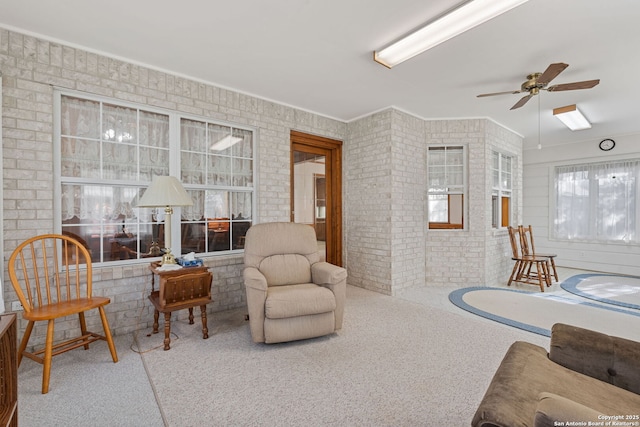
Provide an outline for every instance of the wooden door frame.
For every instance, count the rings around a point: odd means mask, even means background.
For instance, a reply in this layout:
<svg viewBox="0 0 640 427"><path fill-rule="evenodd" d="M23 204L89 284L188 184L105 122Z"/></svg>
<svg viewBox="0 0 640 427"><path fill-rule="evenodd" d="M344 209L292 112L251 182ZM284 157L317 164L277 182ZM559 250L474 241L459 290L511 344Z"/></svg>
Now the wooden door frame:
<svg viewBox="0 0 640 427"><path fill-rule="evenodd" d="M326 159L325 167L326 171L327 199L326 225L327 229L326 244L327 262L337 265L342 266L342 141L291 130L290 135L291 146L290 153L290 175L291 183L290 206L290 216L292 223L294 219L294 151L301 151L325 155Z"/></svg>

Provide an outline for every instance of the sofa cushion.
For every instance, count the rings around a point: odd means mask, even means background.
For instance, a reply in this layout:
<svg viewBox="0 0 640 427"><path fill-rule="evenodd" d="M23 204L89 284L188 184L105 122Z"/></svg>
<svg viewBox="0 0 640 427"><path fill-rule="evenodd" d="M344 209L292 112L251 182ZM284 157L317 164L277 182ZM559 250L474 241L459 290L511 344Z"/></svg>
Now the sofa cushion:
<svg viewBox="0 0 640 427"><path fill-rule="evenodd" d="M308 259L302 255L296 254L282 254L280 255L274 255L264 258L259 265L259 269L266 278L268 286L276 286L308 283L312 281L311 274L311 267Z"/></svg>
<svg viewBox="0 0 640 427"><path fill-rule="evenodd" d="M299 285L288 285L269 287L265 303L265 317L271 319L287 318L292 317L324 313L334 311L336 307L336 301L333 293L327 288L310 283L306 283Z"/></svg>
<svg viewBox="0 0 640 427"><path fill-rule="evenodd" d="M551 360L569 369L609 383L640 395L640 372L638 360L640 349L640 343L619 337L612 336L599 332L561 323L553 324L549 355Z"/></svg>
<svg viewBox="0 0 640 427"><path fill-rule="evenodd" d="M472 422L472 426L500 426L531 425L538 405L538 396L544 391L568 398L577 403L605 414L635 414L640 406L640 395L625 390L566 368L550 360L547 351L543 348L527 342L517 341L508 350L494 376L477 410Z"/></svg>
<svg viewBox="0 0 640 427"><path fill-rule="evenodd" d="M587 423L583 425L605 425L604 420L601 413L583 405L577 403L567 398L550 393L540 393L538 403L534 419L534 427L556 427L568 421L574 421L577 423Z"/></svg>

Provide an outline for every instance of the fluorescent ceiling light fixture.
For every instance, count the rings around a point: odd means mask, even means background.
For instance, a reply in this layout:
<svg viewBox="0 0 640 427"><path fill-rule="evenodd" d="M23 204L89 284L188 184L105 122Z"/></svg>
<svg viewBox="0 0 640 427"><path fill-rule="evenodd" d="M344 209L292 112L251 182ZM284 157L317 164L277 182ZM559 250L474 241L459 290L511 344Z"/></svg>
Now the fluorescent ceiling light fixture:
<svg viewBox="0 0 640 427"><path fill-rule="evenodd" d="M210 147L210 149L216 151L221 151L225 150L229 148L235 144L243 140L243 138L235 137L231 135L228 135L214 143Z"/></svg>
<svg viewBox="0 0 640 427"><path fill-rule="evenodd" d="M554 116L556 117L572 131L587 129L592 128L591 124L580 111L575 104L567 106L556 108L553 111Z"/></svg>
<svg viewBox="0 0 640 427"><path fill-rule="evenodd" d="M399 64L458 35L514 8L529 0L468 0L448 12L428 23L423 27L379 51L374 51L374 60L389 68Z"/></svg>

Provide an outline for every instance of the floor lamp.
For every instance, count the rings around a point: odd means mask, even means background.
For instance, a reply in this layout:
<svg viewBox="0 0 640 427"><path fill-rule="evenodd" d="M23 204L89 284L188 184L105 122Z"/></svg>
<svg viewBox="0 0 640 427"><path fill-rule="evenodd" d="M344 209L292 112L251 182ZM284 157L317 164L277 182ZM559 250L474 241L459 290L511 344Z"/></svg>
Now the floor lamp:
<svg viewBox="0 0 640 427"><path fill-rule="evenodd" d="M174 206L189 206L193 205L193 201L177 178L170 176L158 176L153 179L152 183L145 192L138 203L138 207L165 207L165 224L164 228L165 238L165 252L163 256L161 264L176 264L175 258L171 251L171 217Z"/></svg>

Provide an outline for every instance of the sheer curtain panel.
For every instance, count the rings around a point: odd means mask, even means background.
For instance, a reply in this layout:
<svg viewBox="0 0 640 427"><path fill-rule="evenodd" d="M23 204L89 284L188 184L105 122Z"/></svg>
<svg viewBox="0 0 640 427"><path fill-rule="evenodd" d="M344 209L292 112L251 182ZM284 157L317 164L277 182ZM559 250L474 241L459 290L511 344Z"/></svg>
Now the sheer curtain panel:
<svg viewBox="0 0 640 427"><path fill-rule="evenodd" d="M638 243L637 225L638 221L638 179L640 175L640 160L629 160L588 164L561 166L555 167L555 212L554 237L563 240L574 240L631 243Z"/></svg>

